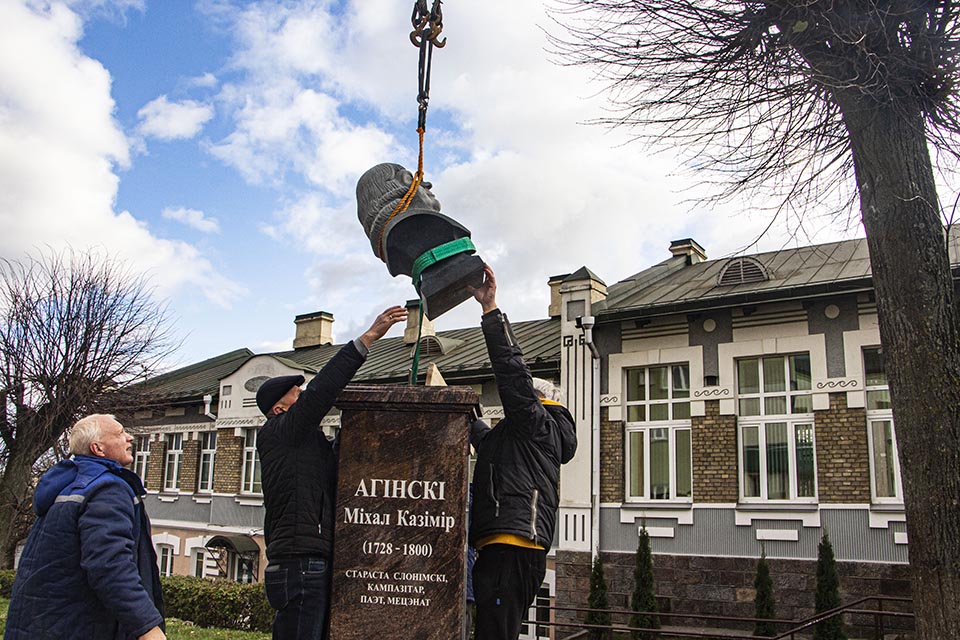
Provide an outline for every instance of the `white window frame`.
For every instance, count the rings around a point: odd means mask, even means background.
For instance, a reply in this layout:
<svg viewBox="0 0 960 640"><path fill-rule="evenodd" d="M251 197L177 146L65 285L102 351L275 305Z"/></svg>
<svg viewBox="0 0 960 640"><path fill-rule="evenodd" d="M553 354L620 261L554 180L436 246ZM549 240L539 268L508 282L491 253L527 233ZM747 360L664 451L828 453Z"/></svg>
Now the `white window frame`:
<svg viewBox="0 0 960 640"><path fill-rule="evenodd" d="M813 363L810 354L805 352L781 354L764 354L737 358L734 364L737 375L736 389L737 393L736 404L737 415L745 420L762 419L768 419L772 416L778 416L788 418L796 416L809 416L812 421L813 391ZM764 370L763 361L774 358L782 359L784 367L784 376L785 388L781 391L764 391ZM792 357L806 355L811 369L808 389L791 389L791 383L789 362ZM757 360L758 391L746 393L741 391L739 375L740 363L749 360ZM786 413L778 414L768 414L765 399L785 398ZM792 413L793 399L799 397L809 397L811 412ZM759 414L743 415L741 411L743 400L758 400L759 408Z"/></svg>
<svg viewBox="0 0 960 640"><path fill-rule="evenodd" d="M164 476L164 490L169 491L178 491L180 486L180 480L183 450L183 433L170 433L165 436L167 447L165 459Z"/></svg>
<svg viewBox="0 0 960 640"><path fill-rule="evenodd" d="M742 503L763 503L784 504L788 503L815 504L818 500L818 488L815 420L813 410L813 363L810 353L796 352L795 353L746 355L735 360L734 369L738 376L735 386L737 393L736 399L738 444L738 476L739 498ZM767 427L774 424L785 424L787 428L788 459L787 498L770 498L768 490L769 482L767 448ZM809 426L811 431L813 460L813 496L798 496L797 428ZM759 459L759 496L746 496L745 431L756 428ZM810 366L810 389L791 389L789 361L792 356L807 355ZM763 359L778 358L783 359L785 388L781 391L765 391ZM740 393L739 364L742 360L757 360L758 392ZM786 414L766 414L766 397L785 398ZM741 416L740 411L742 399L758 399L760 415ZM792 413L793 397L810 396L811 411L802 413Z"/></svg>
<svg viewBox="0 0 960 640"><path fill-rule="evenodd" d="M138 435L136 438L136 451L134 461L134 471L140 478L142 482L146 482L149 457L150 435Z"/></svg>
<svg viewBox="0 0 960 640"><path fill-rule="evenodd" d="M191 553L191 572L194 577L205 577L206 571L206 550L202 547L195 547Z"/></svg>
<svg viewBox="0 0 960 640"><path fill-rule="evenodd" d="M806 419L793 418L787 419L745 420L738 425L738 448L739 488L740 500L745 503L795 503L816 504L818 497L816 438L815 424L812 415ZM769 479L768 475L767 442L766 426L774 424L786 424L788 445L788 494L786 498L768 498ZM797 427L809 426L814 440L811 444L813 456L813 496L798 496L797 477L798 470L796 441ZM744 431L749 428L756 428L758 437L760 496L747 496L746 493L744 449Z"/></svg>
<svg viewBox="0 0 960 640"><path fill-rule="evenodd" d="M253 570L253 559L245 558L242 554L232 551L228 551L228 577L233 581L246 584L257 582L257 576Z"/></svg>
<svg viewBox="0 0 960 640"><path fill-rule="evenodd" d="M692 423L690 418L674 419L674 410L679 403L686 403L688 417L690 402L690 368L687 362L623 368L625 435L625 502L647 502L659 504L692 503L693 480L692 455ZM651 495L651 443L652 431L667 430L669 469L668 498L659 498ZM690 496L677 496L678 484L677 433L687 431L691 439L690 444L689 478ZM639 495L632 492L632 465L634 458L634 438L638 434L643 440L643 466L642 491ZM649 390L650 370L664 367L668 370L667 398L651 401ZM631 372L643 369L645 389L644 400L629 400L629 379ZM674 397L674 367L685 367L687 371L687 395ZM667 403L669 420L650 420L650 404ZM631 406L644 406L644 421L629 422Z"/></svg>
<svg viewBox="0 0 960 640"><path fill-rule="evenodd" d="M892 409L871 409L867 399L866 406L867 428L871 499L874 504L886 504L903 505L902 477L899 456L899 451ZM875 447L877 446L874 435L874 424L888 421L892 443L892 462L894 475L893 490L894 496L877 496L877 476ZM869 400L870 392L885 391L889 393L888 383L868 385L866 360L865 355L863 369L865 395ZM876 345L862 347L862 356L869 350L881 349Z"/></svg>
<svg viewBox="0 0 960 640"><path fill-rule="evenodd" d="M216 452L217 431L206 431L198 434L200 443L200 449L198 467L198 472L197 493L210 493L213 491L214 475L214 468ZM206 467L206 474L204 471Z"/></svg>
<svg viewBox="0 0 960 640"><path fill-rule="evenodd" d="M244 439L243 460L241 484L241 493L253 495L262 495L262 482L258 484L255 479L259 475L257 471L260 467L260 461L256 446L258 434L257 428L248 428L244 430Z"/></svg>
<svg viewBox="0 0 960 640"><path fill-rule="evenodd" d="M158 567L160 576L173 576L173 567L174 549L172 545L166 544L158 544L156 547Z"/></svg>

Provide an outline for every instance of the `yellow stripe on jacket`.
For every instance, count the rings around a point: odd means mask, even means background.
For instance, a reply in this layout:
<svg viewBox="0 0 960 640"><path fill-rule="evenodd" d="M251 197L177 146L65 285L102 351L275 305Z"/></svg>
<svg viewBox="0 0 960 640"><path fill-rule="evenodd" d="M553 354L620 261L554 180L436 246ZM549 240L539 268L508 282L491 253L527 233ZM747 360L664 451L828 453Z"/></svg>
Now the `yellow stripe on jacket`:
<svg viewBox="0 0 960 640"><path fill-rule="evenodd" d="M543 547L528 539L514 534L502 533L494 533L479 539L476 548L481 549L486 546L492 544L504 544L508 545L534 549L545 550Z"/></svg>

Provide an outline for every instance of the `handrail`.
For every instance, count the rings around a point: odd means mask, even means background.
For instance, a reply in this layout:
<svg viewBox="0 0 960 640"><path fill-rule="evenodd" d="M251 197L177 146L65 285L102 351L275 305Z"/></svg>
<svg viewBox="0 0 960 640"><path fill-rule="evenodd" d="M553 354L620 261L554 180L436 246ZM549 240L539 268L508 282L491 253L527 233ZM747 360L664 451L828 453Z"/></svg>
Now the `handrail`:
<svg viewBox="0 0 960 640"><path fill-rule="evenodd" d="M595 609L583 607L559 606L536 606L536 610L541 610L608 613L614 615L624 615L657 616L661 618L683 618L731 623L752 624L762 621L779 625L793 625L788 629L774 636L759 636L727 632L723 634L724 640L776 640L793 639L797 633L811 628L819 623L839 615L873 615L875 638L882 639L884 632L883 617L914 619L915 613L883 609L883 602L895 602L913 605L909 597L874 595L865 596L835 608L815 614L799 621L781 619L723 616L677 612L661 612L635 611L628 609ZM677 636L692 638L717 638L716 631L707 630L633 627L621 624L599 625L580 622L563 622L552 620L526 620L527 624L539 626L570 627L588 630L603 629L620 632L638 631L656 633L666 637ZM877 609L858 608L871 600L877 603Z"/></svg>

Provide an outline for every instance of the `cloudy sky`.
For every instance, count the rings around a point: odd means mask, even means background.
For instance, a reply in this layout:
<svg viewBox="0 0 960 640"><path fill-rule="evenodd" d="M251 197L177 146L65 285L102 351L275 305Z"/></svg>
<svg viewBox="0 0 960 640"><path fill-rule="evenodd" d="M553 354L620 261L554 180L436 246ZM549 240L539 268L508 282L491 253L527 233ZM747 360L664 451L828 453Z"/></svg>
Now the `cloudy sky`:
<svg viewBox="0 0 960 640"><path fill-rule="evenodd" d="M358 335L382 308L416 297L408 277L393 278L373 253L356 216L355 181L369 166L388 161L416 168L417 51L408 41L412 0L60 0L0 0L0 256L17 258L40 247L98 247L148 273L160 299L167 300L185 344L171 365L183 365L244 346L261 353L290 347L295 315L323 310L335 315L334 336L340 342ZM726 209L689 204L690 178L677 176L680 151L628 145L628 134L582 123L604 113L603 95L586 70L555 65L548 53L544 30L554 29L541 1L449 0L443 4L446 48L435 51L424 169L444 212L471 229L479 253L498 273L500 306L516 320L546 317L549 277L587 266L609 285L668 257L670 240L693 236L715 259L752 244L769 219L749 203ZM754 248L769 249L863 235L859 227L826 226L801 232L778 224ZM435 321L440 330L477 324L480 308L470 300Z"/></svg>

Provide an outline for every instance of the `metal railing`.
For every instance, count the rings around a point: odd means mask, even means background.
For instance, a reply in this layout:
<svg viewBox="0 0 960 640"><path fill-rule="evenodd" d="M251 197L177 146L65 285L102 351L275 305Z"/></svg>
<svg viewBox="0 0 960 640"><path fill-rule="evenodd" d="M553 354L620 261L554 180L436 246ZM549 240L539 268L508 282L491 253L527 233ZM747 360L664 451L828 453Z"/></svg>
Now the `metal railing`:
<svg viewBox="0 0 960 640"><path fill-rule="evenodd" d="M580 607L558 606L536 606L537 611L547 610L550 620L526 620L525 624L536 626L579 629L582 633L574 633L570 638L580 637L591 630L608 630L619 633L645 632L665 638L699 638L731 640L796 640L799 634L811 631L817 624L837 616L873 616L873 640L882 640L886 632L885 618L894 618L913 621L912 598L874 595L861 598L841 606L798 621L783 619L765 619L676 612L637 612L627 609L608 609L602 610ZM553 613L558 611L571 611L579 613L605 612L613 616L656 616L661 619L678 619L695 620L701 623L711 622L716 623L708 627L698 628L671 626L656 629L630 626L622 624L600 625L589 624L579 621L564 622L555 620ZM774 636L757 636L732 627L754 625L761 621L787 628ZM897 610L893 608L884 608L884 603L891 604L896 603L910 611ZM875 608L868 608L867 603L875 602ZM865 625L855 625L863 629ZM898 627L898 631L906 630Z"/></svg>

